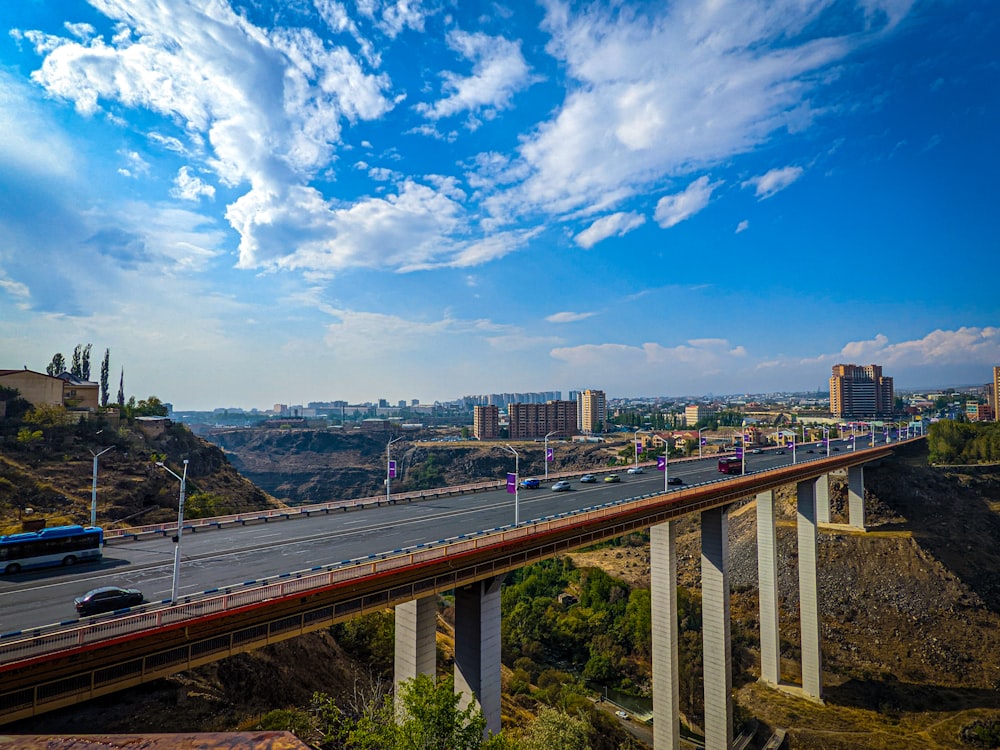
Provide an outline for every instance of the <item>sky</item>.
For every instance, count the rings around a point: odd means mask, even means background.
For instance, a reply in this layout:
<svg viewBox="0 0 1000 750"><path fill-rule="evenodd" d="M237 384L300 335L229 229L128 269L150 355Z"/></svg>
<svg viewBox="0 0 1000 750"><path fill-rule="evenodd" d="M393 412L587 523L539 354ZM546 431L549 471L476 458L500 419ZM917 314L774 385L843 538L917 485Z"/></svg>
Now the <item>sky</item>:
<svg viewBox="0 0 1000 750"><path fill-rule="evenodd" d="M179 409L258 408L315 401L448 400L471 394L597 388L614 398L824 390L834 363L881 364L898 389L986 383L1000 358L1000 16L994 0L664 0L636 2L397 0L23 0L0 5L0 367L44 370L57 351L69 359L76 344L92 344L91 380L109 349L113 399L121 376L126 396L155 396Z"/></svg>

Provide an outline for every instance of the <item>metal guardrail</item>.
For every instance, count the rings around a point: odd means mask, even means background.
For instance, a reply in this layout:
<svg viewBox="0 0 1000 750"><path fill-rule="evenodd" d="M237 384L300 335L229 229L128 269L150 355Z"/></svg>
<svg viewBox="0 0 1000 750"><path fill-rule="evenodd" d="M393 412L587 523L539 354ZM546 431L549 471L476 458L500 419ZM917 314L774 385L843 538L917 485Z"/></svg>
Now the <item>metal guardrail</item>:
<svg viewBox="0 0 1000 750"><path fill-rule="evenodd" d="M110 619L82 624L78 621L69 621L0 635L0 672L18 667L32 660L149 630L319 589L421 563L505 543L538 534L543 534L621 513L663 504L664 492L658 492L567 512L511 526L501 527L382 553L298 572L280 574L270 579L250 581L185 597L184 603L127 613ZM737 477L724 477L688 486L668 493L679 502L707 486L722 483L732 484L735 494L741 494L743 483L749 488L773 474L777 484L785 480L778 476L820 460L769 469ZM852 463L843 459L862 459L864 450L822 460L840 463ZM870 449L882 453L901 443ZM700 509L700 503L695 503L690 512Z"/></svg>

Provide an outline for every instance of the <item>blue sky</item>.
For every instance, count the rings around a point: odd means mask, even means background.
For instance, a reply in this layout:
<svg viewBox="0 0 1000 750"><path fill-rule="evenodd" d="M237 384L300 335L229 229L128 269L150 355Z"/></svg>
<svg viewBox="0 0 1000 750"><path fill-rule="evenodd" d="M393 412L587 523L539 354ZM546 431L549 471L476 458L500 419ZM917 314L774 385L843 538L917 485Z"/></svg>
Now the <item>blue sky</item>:
<svg viewBox="0 0 1000 750"><path fill-rule="evenodd" d="M996 174L1000 171L1000 16L992 0L741 0L593 3L420 0L89 0L25 0L0 6L0 367L44 369L54 353L92 342L94 376L106 347L129 396L155 395L181 409L334 400L443 400L474 393L601 388L613 397L819 389L837 362L880 363L900 388L987 382L1000 357L1000 215Z"/></svg>

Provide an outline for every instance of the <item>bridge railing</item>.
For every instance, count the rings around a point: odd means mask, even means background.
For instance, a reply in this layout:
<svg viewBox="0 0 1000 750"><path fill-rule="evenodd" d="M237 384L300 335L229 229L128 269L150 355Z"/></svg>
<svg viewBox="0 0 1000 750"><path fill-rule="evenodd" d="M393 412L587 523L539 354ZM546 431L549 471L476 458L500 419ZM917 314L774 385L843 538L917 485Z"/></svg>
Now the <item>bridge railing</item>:
<svg viewBox="0 0 1000 750"><path fill-rule="evenodd" d="M256 605L269 600L298 595L305 591L327 588L349 581L447 556L455 555L582 524L628 510L663 504L664 492L659 491L645 495L615 501L525 522L517 526L500 527L333 564L222 588L187 597L182 603L122 614L114 618L78 624L63 623L0 635L0 670L30 659L69 650L227 611ZM736 478L724 477L669 492L671 505L696 497L705 486L721 483L744 484L752 477L758 479L787 470L800 464L765 470ZM691 509L695 511L700 503L694 502Z"/></svg>

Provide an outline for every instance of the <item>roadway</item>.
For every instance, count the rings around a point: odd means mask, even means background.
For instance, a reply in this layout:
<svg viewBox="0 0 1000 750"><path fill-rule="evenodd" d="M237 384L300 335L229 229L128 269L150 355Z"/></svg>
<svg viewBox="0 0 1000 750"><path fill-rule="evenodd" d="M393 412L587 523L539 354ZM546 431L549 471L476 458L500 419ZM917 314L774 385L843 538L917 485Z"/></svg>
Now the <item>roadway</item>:
<svg viewBox="0 0 1000 750"><path fill-rule="evenodd" d="M207 591L344 561L514 524L514 496L502 490L435 498L412 503L393 505L244 526L233 526L184 534L179 596L192 596ZM0 577L0 635L77 619L72 599L94 587L116 585L139 588L153 604L170 598L174 549L170 537L157 536L107 545L101 563L28 572ZM646 466L644 474L632 475L620 467L621 483L604 483L600 473L596 484L583 484L573 477L570 491L552 492L546 483L539 489L519 489L519 517L522 522L663 491L663 473ZM718 473L716 456L699 460L671 461L668 476L682 478L685 486L726 479ZM746 456L747 473L792 464L792 451L769 450ZM797 463L826 457L825 451L814 444L797 449ZM850 451L850 442L834 442L841 451ZM858 439L858 452L869 442Z"/></svg>

